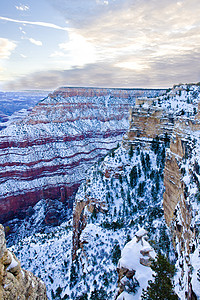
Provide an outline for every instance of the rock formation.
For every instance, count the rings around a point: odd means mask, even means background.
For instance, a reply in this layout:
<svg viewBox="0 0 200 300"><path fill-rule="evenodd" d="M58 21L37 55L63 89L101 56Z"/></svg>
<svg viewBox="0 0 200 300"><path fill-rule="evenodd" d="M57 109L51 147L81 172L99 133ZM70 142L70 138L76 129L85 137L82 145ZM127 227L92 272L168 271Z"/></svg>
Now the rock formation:
<svg viewBox="0 0 200 300"><path fill-rule="evenodd" d="M165 111L161 108L147 105L142 106L144 107L139 107L137 106L131 109L130 110L130 117L129 115L130 125L129 130L123 139L124 145L131 143L137 145L141 145L147 147L152 143L152 139L158 137L163 140L171 135L173 129L174 123L173 125L174 119L173 115Z"/></svg>
<svg viewBox="0 0 200 300"><path fill-rule="evenodd" d="M128 243L127 243L122 251L121 257L118 263L117 269L118 275L118 288L119 286L118 294L116 298L118 300L123 300L126 296L130 296L134 297L134 294L136 294L137 299L140 299L142 288L146 288L148 282L152 277L152 270L150 269L151 261L150 259L154 259L156 254L154 250L146 240L147 231L143 229L139 229L135 234L135 237Z"/></svg>
<svg viewBox="0 0 200 300"><path fill-rule="evenodd" d="M2 225L0 225L0 300L15 300L19 299L24 300L47 300L45 284L38 278L34 276L31 272L21 269L20 261L16 258L15 254L9 251L6 247L6 243L5 238L4 229Z"/></svg>

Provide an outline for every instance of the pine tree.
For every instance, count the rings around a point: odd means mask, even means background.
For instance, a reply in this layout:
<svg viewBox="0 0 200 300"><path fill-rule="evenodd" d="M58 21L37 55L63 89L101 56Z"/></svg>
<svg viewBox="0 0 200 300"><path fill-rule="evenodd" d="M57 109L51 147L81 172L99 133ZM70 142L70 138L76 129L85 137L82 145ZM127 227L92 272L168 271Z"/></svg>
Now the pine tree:
<svg viewBox="0 0 200 300"><path fill-rule="evenodd" d="M129 151L129 155L130 161L133 156L133 147L131 143Z"/></svg>
<svg viewBox="0 0 200 300"><path fill-rule="evenodd" d="M155 259L152 263L151 268L155 273L154 277L154 281L149 281L149 286L148 286L146 291L143 291L141 298L141 299L150 300L178 300L178 297L173 290L173 288L172 279L175 273L175 267L168 261L166 257L159 253L157 256L156 261Z"/></svg>
<svg viewBox="0 0 200 300"><path fill-rule="evenodd" d="M136 185L138 176L137 171L137 167L135 166L134 165L131 171L129 177L130 175L130 184L132 188Z"/></svg>
<svg viewBox="0 0 200 300"><path fill-rule="evenodd" d="M114 265L117 265L118 261L119 260L121 256L121 252L120 247L118 241L116 241L113 248L112 253L112 261Z"/></svg>

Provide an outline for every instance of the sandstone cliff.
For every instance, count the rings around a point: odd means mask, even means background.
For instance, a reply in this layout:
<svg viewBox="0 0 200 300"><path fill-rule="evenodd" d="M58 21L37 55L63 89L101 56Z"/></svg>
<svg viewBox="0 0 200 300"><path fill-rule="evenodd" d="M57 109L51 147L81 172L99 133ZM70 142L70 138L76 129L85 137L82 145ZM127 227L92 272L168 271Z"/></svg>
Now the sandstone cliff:
<svg viewBox="0 0 200 300"><path fill-rule="evenodd" d="M24 300L28 299L33 300L47 300L45 284L38 278L34 276L31 272L21 269L20 261L16 257L15 255L6 248L6 243L5 238L4 229L2 225L0 225L0 300Z"/></svg>
<svg viewBox="0 0 200 300"><path fill-rule="evenodd" d="M197 205L196 192L199 188L198 174L199 158L199 150L197 137L198 137L200 126L198 116L192 120L187 118L179 118L175 124L173 134L171 139L170 148L167 154L164 173L165 192L163 196L163 204L166 221L171 230L174 242L174 246L178 260L176 266L178 270L177 277L181 284L177 289L183 299L194 299L194 289L197 297L199 295L199 291L192 285L193 277L196 277L198 270L191 271L192 261L191 263L192 255L199 248L198 237L198 233L197 229L199 220L199 212L197 212Z"/></svg>

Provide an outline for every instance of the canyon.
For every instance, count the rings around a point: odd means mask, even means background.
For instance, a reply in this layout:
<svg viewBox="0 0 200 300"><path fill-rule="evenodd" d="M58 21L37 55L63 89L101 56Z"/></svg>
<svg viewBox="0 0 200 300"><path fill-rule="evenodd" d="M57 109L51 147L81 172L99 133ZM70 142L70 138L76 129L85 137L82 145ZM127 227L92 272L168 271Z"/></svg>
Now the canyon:
<svg viewBox="0 0 200 300"><path fill-rule="evenodd" d="M40 199L59 199L68 206L72 208L73 199L78 187L85 177L86 170L96 161L114 147L121 141L121 137L126 131L128 127L128 113L130 106L134 105L136 97L152 97L160 94L164 91L156 90L134 90L79 88L60 88L37 104L23 119L13 122L6 128L0 132L0 208L0 223L4 222L16 217L25 217L27 208L34 206Z"/></svg>
<svg viewBox="0 0 200 300"><path fill-rule="evenodd" d="M175 264L177 271L173 280L174 290L180 299L198 299L200 295L199 285L200 263L199 253L200 195L199 189L200 171L200 119L199 110L200 90L198 85L178 85L167 91L75 88L61 88L40 102L20 124L14 124L2 131L2 158L7 155L2 172L7 171L6 184L1 183L4 194L1 209L5 208L5 220L9 219L8 213L9 205L20 202L21 207L15 207L11 217L21 212L29 206L33 206L32 216L27 218L20 226L22 234L10 249L19 254L22 265L44 280L47 287L47 294L50 299L140 299L142 292L147 286L152 274L149 258L154 258L159 251ZM45 220L44 203L53 206L62 205L73 209L73 215L62 223L39 232L34 231L33 226ZM14 165L6 165L8 158L14 160ZM18 187L9 184L17 178ZM17 153L24 158L24 162L20 163ZM132 260L126 259L131 255L138 259ZM12 192L9 199L9 186Z"/></svg>

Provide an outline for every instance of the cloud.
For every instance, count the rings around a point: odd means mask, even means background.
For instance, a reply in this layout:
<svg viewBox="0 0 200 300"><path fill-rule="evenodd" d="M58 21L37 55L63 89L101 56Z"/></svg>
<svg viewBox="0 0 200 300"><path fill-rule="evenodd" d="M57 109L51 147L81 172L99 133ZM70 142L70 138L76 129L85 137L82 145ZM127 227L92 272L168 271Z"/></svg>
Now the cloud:
<svg viewBox="0 0 200 300"><path fill-rule="evenodd" d="M7 59L9 58L12 52L13 52L17 45L16 44L16 43L5 38L0 38L0 60Z"/></svg>
<svg viewBox="0 0 200 300"><path fill-rule="evenodd" d="M45 27L52 28L60 30L68 31L68 28L67 27L63 27L50 23L45 22L29 21L25 21L13 19L5 17L0 17L0 21L1 20L17 23L27 24L39 26Z"/></svg>
<svg viewBox="0 0 200 300"><path fill-rule="evenodd" d="M196 67L199 63L200 57L200 51L193 57L187 54L180 56L178 59L173 56L166 58L161 57L149 65L149 69L137 68L124 68L108 63L101 62L103 63L88 64L81 68L75 68L68 70L58 71L52 70L34 73L8 83L3 87L6 89L12 90L19 89L17 90L26 89L43 89L52 90L57 88L60 86L78 86L107 87L148 88L157 88L161 87L165 88L172 87L174 83L185 82L198 82L200 77L200 70Z"/></svg>
<svg viewBox="0 0 200 300"><path fill-rule="evenodd" d="M81 35L77 33L72 29L69 29L68 34L69 38L68 42L61 43L58 45L59 49L60 50L56 51L49 56L52 58L61 58L66 60L63 60L64 66L69 68L73 66L82 66L87 64L96 62L97 59L95 46L91 43L85 38Z"/></svg>
<svg viewBox="0 0 200 300"><path fill-rule="evenodd" d="M6 75L6 69L4 65L6 60L8 60L12 53L15 49L17 45L16 44L16 43L5 38L0 38L0 81L6 81L8 79Z"/></svg>
<svg viewBox="0 0 200 300"><path fill-rule="evenodd" d="M26 11L30 9L31 8L27 5L24 5L20 4L19 6L15 6L17 10L24 11Z"/></svg>
<svg viewBox="0 0 200 300"><path fill-rule="evenodd" d="M123 9L123 7L128 5L129 4L133 3L133 1L131 0L86 0L88 1L82 0L62 0L56 1L52 0L48 0L49 3L55 8L63 15L64 15L67 21L72 24L72 26L76 28L80 28L80 23L82 27L90 24L95 20L105 14L111 12L113 13L116 9Z"/></svg>
<svg viewBox="0 0 200 300"><path fill-rule="evenodd" d="M136 60L144 61L148 64L161 56L165 57L172 55L183 55L189 52L193 54L194 48L199 47L200 43L200 38L199 34L200 26L199 18L200 10L200 2L197 0L186 0L177 2L172 0L165 0L161 1L155 0L149 0L148 2L144 0L109 0L105 5L103 0L70 0L66 1L62 0L58 1L49 0L49 2L61 12L72 27L74 34L81 36L91 44L95 50L97 61L106 61L118 63L123 66L122 62L127 61L132 61L132 66Z"/></svg>
<svg viewBox="0 0 200 300"><path fill-rule="evenodd" d="M28 38L29 41L33 44L37 45L38 46L42 46L42 42L40 41L38 41L32 38Z"/></svg>

